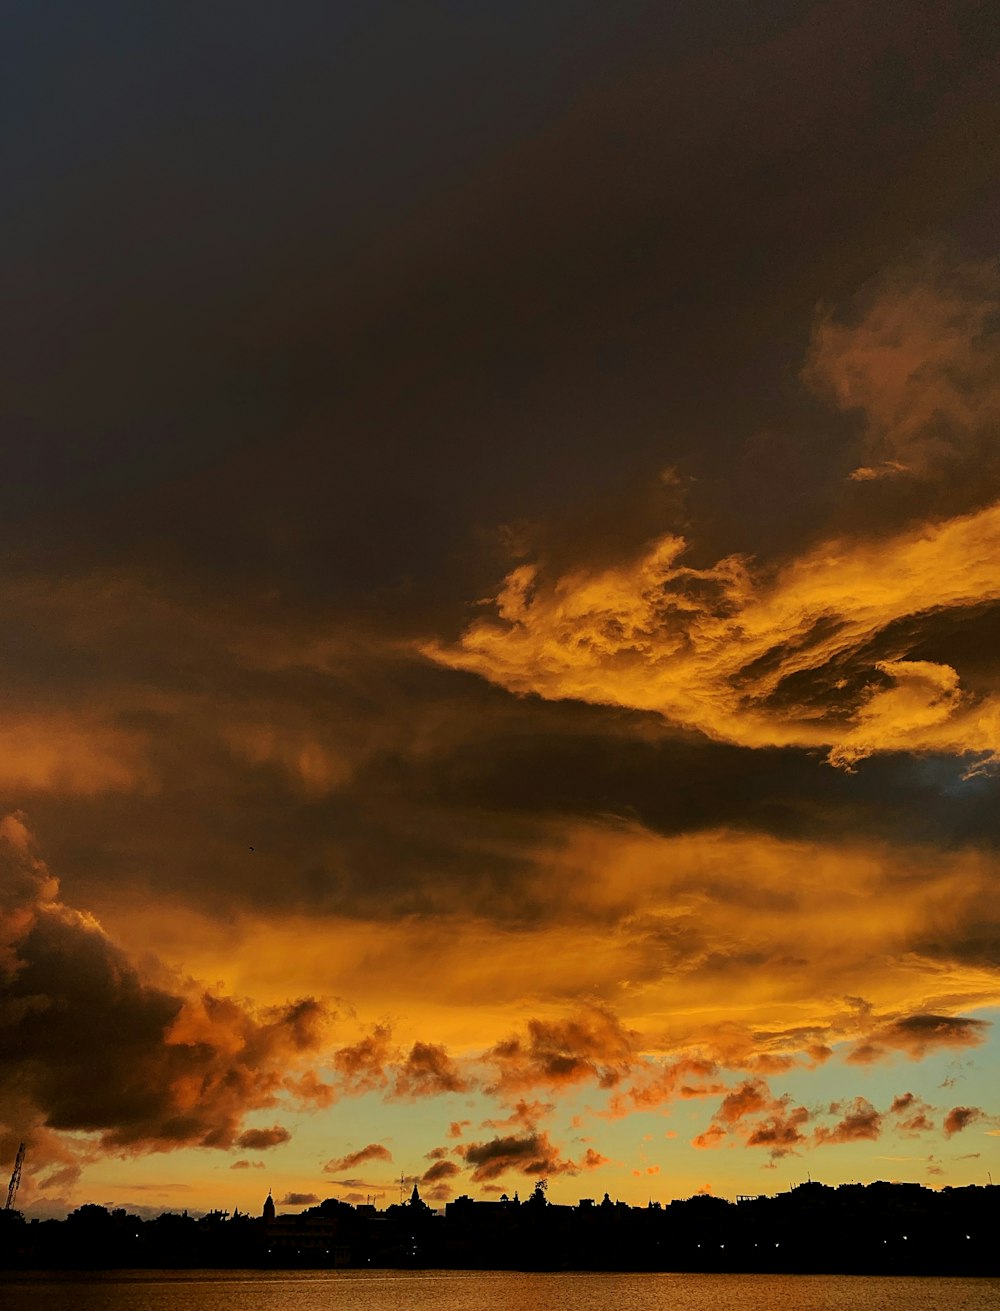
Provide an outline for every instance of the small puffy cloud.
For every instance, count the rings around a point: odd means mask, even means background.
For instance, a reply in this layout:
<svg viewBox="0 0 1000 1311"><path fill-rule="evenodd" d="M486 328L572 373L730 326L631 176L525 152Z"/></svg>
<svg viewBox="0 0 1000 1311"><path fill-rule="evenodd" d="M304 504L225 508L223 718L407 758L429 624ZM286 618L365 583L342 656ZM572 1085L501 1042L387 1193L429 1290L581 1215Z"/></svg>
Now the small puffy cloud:
<svg viewBox="0 0 1000 1311"><path fill-rule="evenodd" d="M935 1127L934 1123L925 1113L920 1112L907 1119L900 1121L898 1128L901 1133L910 1134L916 1134L933 1131Z"/></svg>
<svg viewBox="0 0 1000 1311"><path fill-rule="evenodd" d="M323 1168L324 1173L338 1173L345 1170L349 1170L367 1161L392 1161L392 1156L390 1152L384 1145L377 1143L371 1143L356 1151L327 1161Z"/></svg>
<svg viewBox="0 0 1000 1311"><path fill-rule="evenodd" d="M482 1122L481 1127L497 1130L511 1128L532 1129L536 1127L538 1122L556 1109L555 1103L520 1099L515 1102L507 1117L486 1119Z"/></svg>
<svg viewBox="0 0 1000 1311"><path fill-rule="evenodd" d="M265 1162L255 1162L244 1158L234 1161L229 1168L233 1170L261 1169L265 1168Z"/></svg>
<svg viewBox="0 0 1000 1311"><path fill-rule="evenodd" d="M815 1143L822 1145L839 1144L867 1140L874 1141L878 1139L882 1131L882 1116L871 1103L859 1095L845 1108L837 1108L838 1112L843 1111L842 1118L832 1129L821 1125L815 1130Z"/></svg>
<svg viewBox="0 0 1000 1311"><path fill-rule="evenodd" d="M252 1150L264 1150L290 1141L291 1133L281 1125L275 1125L269 1128L257 1128L246 1130L236 1138L236 1146Z"/></svg>
<svg viewBox="0 0 1000 1311"><path fill-rule="evenodd" d="M580 1161L581 1168L586 1169L595 1169L609 1163L611 1158L605 1156L593 1148L588 1147Z"/></svg>
<svg viewBox="0 0 1000 1311"><path fill-rule="evenodd" d="M308 1070L297 1076L288 1076L283 1083L285 1087L300 1103L320 1109L328 1108L337 1100L338 1091L335 1086L322 1080L314 1070Z"/></svg>
<svg viewBox="0 0 1000 1311"><path fill-rule="evenodd" d="M699 1149L708 1149L717 1147L726 1135L726 1130L720 1125L712 1122L703 1132L695 1136L691 1141L693 1146Z"/></svg>
<svg viewBox="0 0 1000 1311"><path fill-rule="evenodd" d="M636 1034L626 1029L609 1009L594 1005L563 1020L529 1019L525 1034L515 1034L492 1047L483 1058L497 1070L494 1089L503 1092L538 1087L558 1087L592 1080L604 1089L614 1087L631 1071L636 1059Z"/></svg>
<svg viewBox="0 0 1000 1311"><path fill-rule="evenodd" d="M392 1096L399 1098L412 1098L467 1091L471 1084L461 1073L457 1065L442 1045L417 1041L404 1061L397 1071Z"/></svg>
<svg viewBox="0 0 1000 1311"><path fill-rule="evenodd" d="M931 1131L935 1128L928 1114L931 1109L924 1101L911 1092L895 1096L887 1113L897 1118L896 1129L901 1133L910 1136Z"/></svg>
<svg viewBox="0 0 1000 1311"><path fill-rule="evenodd" d="M391 1026L384 1024L376 1024L370 1033L356 1042L345 1046L335 1052L332 1062L340 1077L345 1089L353 1093L361 1093L385 1087L388 1082L386 1067L392 1063L396 1054L392 1041Z"/></svg>
<svg viewBox="0 0 1000 1311"><path fill-rule="evenodd" d="M469 1144L461 1149L462 1155L468 1164L473 1167L472 1182L479 1183L492 1181L509 1171L516 1171L527 1176L542 1177L578 1173L573 1161L563 1160L545 1132L538 1131L520 1136L513 1135L495 1138L486 1142Z"/></svg>
<svg viewBox="0 0 1000 1311"><path fill-rule="evenodd" d="M766 1109L773 1100L768 1087L762 1080L747 1081L724 1097L716 1114L716 1118L728 1126L734 1125L748 1115L756 1114Z"/></svg>
<svg viewBox="0 0 1000 1311"><path fill-rule="evenodd" d="M452 1161L438 1160L427 1169L421 1177L420 1183L438 1183L460 1173L460 1167Z"/></svg>
<svg viewBox="0 0 1000 1311"><path fill-rule="evenodd" d="M457 1139L462 1137L466 1128L470 1127L472 1121L466 1120L452 1121L449 1125L447 1133L448 1137Z"/></svg>
<svg viewBox="0 0 1000 1311"><path fill-rule="evenodd" d="M292 1191L286 1193L277 1203L281 1206L306 1206L317 1204L320 1200L318 1196L313 1193L297 1192Z"/></svg>
<svg viewBox="0 0 1000 1311"><path fill-rule="evenodd" d="M951 1109L945 1117L943 1127L946 1136L950 1137L963 1130L969 1125L984 1118L984 1113L981 1108L973 1107L958 1106Z"/></svg>
<svg viewBox="0 0 1000 1311"><path fill-rule="evenodd" d="M715 1095L726 1091L726 1085L716 1080L718 1068L714 1061L700 1056L683 1056L675 1059L658 1062L643 1060L634 1067L628 1085L615 1093L610 1100L607 1114L611 1119L626 1115L635 1110L648 1111L676 1098L690 1098Z"/></svg>
<svg viewBox="0 0 1000 1311"><path fill-rule="evenodd" d="M747 1145L753 1147L758 1146L767 1147L773 1160L794 1153L796 1148L805 1143L806 1139L801 1127L811 1118L806 1107L799 1106L787 1109L783 1108L756 1124L747 1137Z"/></svg>
<svg viewBox="0 0 1000 1311"><path fill-rule="evenodd" d="M726 1094L707 1128L692 1140L692 1145L703 1150L717 1147L728 1134L737 1134L749 1147L767 1147L773 1160L793 1152L806 1140L801 1128L811 1117L806 1107L791 1105L788 1097L775 1097L764 1080L755 1078L746 1080Z"/></svg>

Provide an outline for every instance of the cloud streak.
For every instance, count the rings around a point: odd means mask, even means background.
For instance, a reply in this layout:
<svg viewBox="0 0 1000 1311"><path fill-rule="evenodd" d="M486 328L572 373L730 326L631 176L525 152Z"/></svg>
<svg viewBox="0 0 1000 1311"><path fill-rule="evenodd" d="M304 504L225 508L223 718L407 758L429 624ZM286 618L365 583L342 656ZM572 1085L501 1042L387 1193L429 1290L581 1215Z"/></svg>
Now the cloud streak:
<svg viewBox="0 0 1000 1311"><path fill-rule="evenodd" d="M325 1173L338 1173L352 1169L367 1161L392 1161L392 1154L383 1144L371 1143L366 1146L354 1152L327 1161L323 1168Z"/></svg>

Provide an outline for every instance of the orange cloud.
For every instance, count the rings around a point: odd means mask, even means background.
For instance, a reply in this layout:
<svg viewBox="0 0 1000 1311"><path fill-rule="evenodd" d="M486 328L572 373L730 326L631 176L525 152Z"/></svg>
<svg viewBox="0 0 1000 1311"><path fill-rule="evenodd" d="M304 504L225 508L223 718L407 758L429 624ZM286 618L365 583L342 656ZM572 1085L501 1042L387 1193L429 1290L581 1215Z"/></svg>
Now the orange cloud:
<svg viewBox="0 0 1000 1311"><path fill-rule="evenodd" d="M692 1138L692 1146L701 1149L708 1149L718 1146L726 1136L726 1130L720 1125L713 1123L701 1133Z"/></svg>
<svg viewBox="0 0 1000 1311"><path fill-rule="evenodd" d="M592 1083L611 1089L618 1113L653 1108L680 1096L722 1094L722 1069L766 1075L827 1060L836 1044L850 1043L854 1061L972 1044L989 1029L966 1012L1000 1002L1000 983L984 944L1000 921L998 864L988 852L866 842L810 842L719 830L666 837L629 822L539 823L520 849L525 899L536 908L536 918L499 932L487 917L458 913L392 922L336 916L241 917L221 924L185 913L172 948L197 973L225 969L225 987L233 993L284 988L344 996L371 1015L398 1006L398 978L407 979L406 1048L401 1050L384 1023L336 1050L326 1082L344 1093L390 1090L413 1042L432 1030L444 1039L463 1081L482 1074L474 1060L486 1049L485 1083L515 1100L536 1090ZM161 952L174 917L171 908L150 907L129 921L138 947ZM535 1022L511 1031L510 1015L528 1008ZM600 1007L579 1007L581 994L603 998ZM866 1010L844 1000L860 991L869 1002ZM733 1020L733 996L741 997L743 1021Z"/></svg>
<svg viewBox="0 0 1000 1311"><path fill-rule="evenodd" d="M805 1107L799 1106L786 1110L782 1110L768 1117L754 1127L746 1139L748 1146L763 1146L768 1148L772 1159L777 1159L790 1154L794 1154L796 1148L805 1143L806 1139L800 1128L809 1120L810 1114Z"/></svg>
<svg viewBox="0 0 1000 1311"><path fill-rule="evenodd" d="M481 1127L494 1129L509 1128L523 1128L534 1127L541 1119L555 1111L556 1107L554 1102L527 1101L522 1099L516 1102L508 1115L501 1119L490 1119L483 1121Z"/></svg>
<svg viewBox="0 0 1000 1311"><path fill-rule="evenodd" d="M811 1118L806 1107L791 1105L788 1097L775 1097L762 1079L750 1079L728 1092L720 1104L708 1128L692 1140L693 1147L704 1149L718 1146L729 1133L735 1132L751 1147L768 1147L772 1160L788 1155L807 1141L801 1127Z"/></svg>
<svg viewBox="0 0 1000 1311"><path fill-rule="evenodd" d="M542 1085L553 1086L572 1084L592 1079L604 1088L614 1087L630 1070L634 1060L636 1035L624 1029L619 1019L606 1008L594 1005L565 1020L529 1019L526 1036L514 1035L498 1043L486 1053L484 1059L494 1065L498 1073L495 1089L505 1091Z"/></svg>
<svg viewBox="0 0 1000 1311"><path fill-rule="evenodd" d="M391 1027L385 1024L376 1024L370 1033L355 1043L341 1048L334 1054L332 1063L340 1076L344 1087L351 1092L359 1093L385 1087L389 1081L385 1070L396 1054L392 1042Z"/></svg>
<svg viewBox="0 0 1000 1311"><path fill-rule="evenodd" d="M453 1162L441 1159L430 1166L421 1177L421 1183L438 1183L459 1173L461 1168Z"/></svg>
<svg viewBox="0 0 1000 1311"><path fill-rule="evenodd" d="M966 505L994 500L974 512L910 525L889 536L825 539L773 570L734 554L702 568L684 562L689 544L679 536L663 535L634 557L610 566L581 566L553 575L540 564L522 563L508 574L494 601L496 615L471 624L457 643L427 642L419 649L442 666L474 672L511 691L653 712L670 722L738 746L824 748L832 763L847 767L876 752L929 750L993 758L1000 747L1000 699L992 692L974 697L962 690L959 673L948 664L911 658L910 651L939 615L1000 600L1000 509L994 435L1000 416L1000 338L995 319L1000 300L1000 275L991 264L948 271L940 261L928 260L922 269L894 269L880 281L858 320L844 327L827 315L816 325L806 377L843 407L867 416L867 460L850 475L858 483L905 477L930 478L965 467Z"/></svg>
<svg viewBox="0 0 1000 1311"><path fill-rule="evenodd" d="M838 1123L831 1129L821 1125L816 1129L815 1139L818 1145L837 1144L865 1140L877 1140L882 1131L882 1116L864 1097L855 1097Z"/></svg>
<svg viewBox="0 0 1000 1311"><path fill-rule="evenodd" d="M606 1114L611 1118L627 1115L636 1110L647 1111L678 1098L690 1098L726 1092L725 1084L705 1081L716 1074L718 1069L715 1062L699 1056L683 1056L674 1060L656 1061L646 1059L636 1064L626 1087L611 1098ZM684 1083L685 1078L702 1080L699 1084Z"/></svg>
<svg viewBox="0 0 1000 1311"><path fill-rule="evenodd" d="M474 1183L491 1182L511 1170L531 1177L542 1178L564 1174L576 1174L579 1168L571 1161L560 1158L558 1150L544 1131L538 1131L520 1136L506 1136L462 1147L461 1152L467 1163L473 1167L471 1178Z"/></svg>
<svg viewBox="0 0 1000 1311"><path fill-rule="evenodd" d="M342 1171L351 1169L367 1161L379 1160L384 1161L392 1161L392 1156L390 1152L383 1144L371 1143L363 1148L339 1158L332 1159L323 1166L324 1173L338 1173Z"/></svg>
<svg viewBox="0 0 1000 1311"><path fill-rule="evenodd" d="M728 1126L733 1126L747 1116L758 1113L766 1108L772 1100L768 1086L761 1080L747 1081L724 1097L716 1114L716 1118Z"/></svg>
<svg viewBox="0 0 1000 1311"><path fill-rule="evenodd" d="M684 540L664 536L638 558L615 567L572 572L547 581L535 566L522 566L509 575L496 601L498 618L477 620L453 646L428 642L420 649L439 664L476 673L512 691L655 712L665 719L722 741L750 747L825 747L832 763L848 766L877 751L939 751L990 756L1000 748L1000 699L990 694L976 700L961 693L957 673L947 665L907 659L894 639L883 658L870 658L891 626L910 619L915 629L928 615L1000 600L1000 503L971 514L905 530L886 540L828 540L769 576L735 556L703 570L683 565Z"/></svg>
<svg viewBox="0 0 1000 1311"><path fill-rule="evenodd" d="M984 1115L982 1108L958 1106L951 1109L946 1115L943 1127L946 1136L950 1137L963 1130L970 1124L982 1119Z"/></svg>
<svg viewBox="0 0 1000 1311"><path fill-rule="evenodd" d="M920 1060L930 1051L941 1049L959 1049L982 1044L990 1027L989 1023L971 1017L928 1014L917 1014L898 1018L876 1029L851 1051L847 1058L852 1063L865 1064L884 1058L888 1050L899 1050L913 1060Z"/></svg>
<svg viewBox="0 0 1000 1311"><path fill-rule="evenodd" d="M235 1147L252 1150L264 1150L290 1141L291 1135L287 1129L279 1125L275 1125L270 1128L250 1129L243 1132L235 1139Z"/></svg>
<svg viewBox="0 0 1000 1311"><path fill-rule="evenodd" d="M392 1096L400 1098L410 1098L435 1095L448 1092L461 1092L470 1089L470 1082L460 1073L459 1068L443 1046L419 1041L413 1046L405 1061L397 1071Z"/></svg>
<svg viewBox="0 0 1000 1311"><path fill-rule="evenodd" d="M156 786L147 758L147 744L143 734L119 726L84 708L69 710L43 710L6 714L0 729L0 787L22 791L53 791L76 796L90 796L111 791L125 791Z"/></svg>

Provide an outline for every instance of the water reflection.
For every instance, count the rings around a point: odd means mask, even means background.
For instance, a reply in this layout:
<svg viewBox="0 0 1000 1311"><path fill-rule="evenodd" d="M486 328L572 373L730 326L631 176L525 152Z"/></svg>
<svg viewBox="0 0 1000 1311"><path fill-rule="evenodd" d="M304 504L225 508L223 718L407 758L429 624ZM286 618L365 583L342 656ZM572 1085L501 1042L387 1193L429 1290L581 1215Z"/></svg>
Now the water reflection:
<svg viewBox="0 0 1000 1311"><path fill-rule="evenodd" d="M37 1311L195 1311L510 1311L668 1311L994 1311L1000 1303L1000 1280L905 1277L562 1273L365 1271L303 1272L210 1271L198 1272L116 1272L106 1275L14 1276L7 1287L10 1298Z"/></svg>

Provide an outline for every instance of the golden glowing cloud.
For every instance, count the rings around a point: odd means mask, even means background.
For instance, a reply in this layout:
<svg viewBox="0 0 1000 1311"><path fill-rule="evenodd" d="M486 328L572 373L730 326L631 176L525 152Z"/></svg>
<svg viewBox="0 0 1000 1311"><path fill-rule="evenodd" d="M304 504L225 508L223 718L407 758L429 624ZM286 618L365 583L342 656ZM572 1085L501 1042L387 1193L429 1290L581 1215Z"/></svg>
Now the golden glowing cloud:
<svg viewBox="0 0 1000 1311"><path fill-rule="evenodd" d="M1000 335L993 324L1000 299L1000 275L990 266L950 269L930 258L923 267L898 267L875 285L858 320L843 325L826 314L816 326L806 377L844 409L865 416L867 460L850 475L859 484L911 473L959 485L961 509L877 535L831 536L772 569L736 554L701 569L685 564L686 541L677 535L662 535L639 554L609 567L582 564L554 576L540 565L523 564L509 573L495 599L496 616L472 623L456 643L428 642L420 649L439 664L474 672L514 692L656 712L671 723L738 746L824 748L831 763L847 767L874 752L931 750L993 758L1000 746L1000 698L967 696L953 667L908 656L937 616L1000 600L1000 502L996 501L995 431L1000 415Z"/></svg>
<svg viewBox="0 0 1000 1311"><path fill-rule="evenodd" d="M511 572L497 598L497 618L476 621L456 644L426 643L421 650L442 665L475 672L513 691L656 712L672 723L742 746L824 747L833 763L848 764L876 751L929 750L993 756L1000 745L1000 699L963 697L956 672L949 666L905 659L905 650L889 648L882 660L864 656L894 623L1000 600L1000 503L975 513L903 531L886 540L825 541L768 577L737 556L703 570L683 566L684 540L670 536L660 539L637 559L613 568L576 571L548 581L531 565ZM855 682L860 671L874 680L859 689Z"/></svg>
<svg viewBox="0 0 1000 1311"><path fill-rule="evenodd" d="M431 1032L467 1057L491 1047L483 1080L505 1091L590 1080L610 1086L621 1081L636 1052L699 1053L730 1066L767 1074L788 1068L790 1054L803 1064L821 1064L837 1041L865 1044L873 1059L979 1042L982 1026L940 1018L965 1008L1000 1003L1000 975L982 953L981 936L1000 920L996 861L973 850L952 853L851 842L835 845L718 831L667 838L628 824L549 824L536 842L524 898L536 908L531 921L501 927L470 910L385 921L346 917L242 916L224 923L162 905L129 919L134 943L209 978L225 960L224 988L273 998L308 990L347 997L362 1015L377 1016L399 1005L400 978L406 981L406 1013L399 1023L399 1041L409 1043ZM392 1088L386 1070L401 1053L378 1028L338 1058L347 1073L363 1068L366 1087ZM707 1070L685 1066L659 1092L650 1083L646 1098L666 1100ZM569 1021L583 997L600 1004ZM533 1016L522 1033L512 1035L512 1019Z"/></svg>

